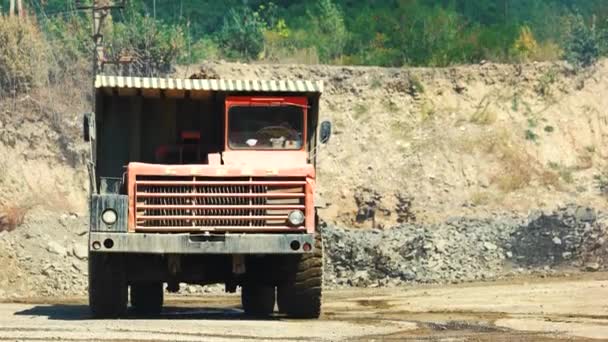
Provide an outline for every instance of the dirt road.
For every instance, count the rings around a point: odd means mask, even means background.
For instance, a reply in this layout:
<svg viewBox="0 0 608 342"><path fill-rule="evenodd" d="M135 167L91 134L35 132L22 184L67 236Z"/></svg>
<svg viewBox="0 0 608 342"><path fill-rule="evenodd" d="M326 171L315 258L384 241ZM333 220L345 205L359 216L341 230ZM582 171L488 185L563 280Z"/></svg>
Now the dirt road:
<svg viewBox="0 0 608 342"><path fill-rule="evenodd" d="M515 280L507 282L436 287L432 286L389 289L356 289L328 291L325 300L325 313L320 321L295 321L277 317L266 320L253 320L243 316L238 304L238 296L225 296L209 298L170 297L166 309L159 319L129 317L122 320L90 320L84 298L53 301L35 300L0 304L0 340L124 341L227 341L255 339L281 341L397 340L454 341L470 340L479 341L548 341L565 339L572 340L608 340L608 274L594 274L581 277L544 280Z"/></svg>

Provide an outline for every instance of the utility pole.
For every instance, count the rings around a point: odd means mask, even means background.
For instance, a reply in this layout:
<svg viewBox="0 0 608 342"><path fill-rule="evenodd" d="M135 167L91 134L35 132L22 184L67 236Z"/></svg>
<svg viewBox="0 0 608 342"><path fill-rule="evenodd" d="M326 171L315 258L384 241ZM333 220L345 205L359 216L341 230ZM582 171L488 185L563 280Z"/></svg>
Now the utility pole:
<svg viewBox="0 0 608 342"><path fill-rule="evenodd" d="M76 0L76 7L80 10L92 10L93 24L93 32L92 36L95 45L94 64L94 74L103 73L103 65L108 62L105 57L104 48L104 39L102 29L105 19L109 16L111 9L124 8L126 0L113 1L109 0L93 0L92 5L83 5L81 0Z"/></svg>

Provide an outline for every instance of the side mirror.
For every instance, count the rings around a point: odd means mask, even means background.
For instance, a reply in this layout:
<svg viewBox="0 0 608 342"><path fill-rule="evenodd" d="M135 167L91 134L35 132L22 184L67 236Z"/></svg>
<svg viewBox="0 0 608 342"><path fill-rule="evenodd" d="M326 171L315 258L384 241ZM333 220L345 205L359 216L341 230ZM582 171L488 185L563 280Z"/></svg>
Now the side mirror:
<svg viewBox="0 0 608 342"><path fill-rule="evenodd" d="M323 121L321 124L320 129L320 141L323 145L324 144L328 142L331 136L332 130L331 122L327 121Z"/></svg>
<svg viewBox="0 0 608 342"><path fill-rule="evenodd" d="M83 117L83 138L85 142L89 142L91 139L91 123L92 117L91 113L85 113Z"/></svg>

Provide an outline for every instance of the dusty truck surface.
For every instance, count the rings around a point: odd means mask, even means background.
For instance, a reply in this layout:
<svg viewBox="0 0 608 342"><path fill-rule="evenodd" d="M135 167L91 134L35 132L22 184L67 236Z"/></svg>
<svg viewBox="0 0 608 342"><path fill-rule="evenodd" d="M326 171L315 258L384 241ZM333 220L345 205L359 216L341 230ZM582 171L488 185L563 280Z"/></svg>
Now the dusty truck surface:
<svg viewBox="0 0 608 342"><path fill-rule="evenodd" d="M132 312L147 315L161 313L165 290L177 292L181 283L205 285L218 283L225 284L226 291L233 292L241 287L242 306L247 315L264 316L273 313L276 303L280 312L290 317L317 318L321 312L323 247L314 203L316 152L318 145L329 140L332 128L329 122L319 123L319 100L323 86L322 82L300 81L268 81L180 79L97 76L95 82L95 111L84 116L84 136L91 149L89 169L91 178L89 253L89 305L94 317L119 317L125 314L130 304Z"/></svg>

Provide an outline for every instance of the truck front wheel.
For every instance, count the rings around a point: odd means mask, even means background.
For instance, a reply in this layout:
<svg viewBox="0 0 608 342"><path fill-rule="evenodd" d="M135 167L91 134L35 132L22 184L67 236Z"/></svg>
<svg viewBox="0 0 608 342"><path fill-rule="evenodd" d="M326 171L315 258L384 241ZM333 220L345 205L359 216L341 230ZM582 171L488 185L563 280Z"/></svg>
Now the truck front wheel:
<svg viewBox="0 0 608 342"><path fill-rule="evenodd" d="M126 275L126 271L124 267L124 263L120 255L111 255L95 253L89 253L89 257L88 261L89 281L89 304L92 315L96 318L117 318L122 316L127 312L128 290Z"/></svg>
<svg viewBox="0 0 608 342"><path fill-rule="evenodd" d="M164 299L163 283L160 282L156 283L135 283L131 285L131 291L130 295L132 308L137 314L146 315L158 315L161 313Z"/></svg>
<svg viewBox="0 0 608 342"><path fill-rule="evenodd" d="M275 294L275 287L263 284L261 283L251 282L243 285L242 287L241 296L243 309L246 315L257 317L265 317L271 315L274 309L276 297Z"/></svg>
<svg viewBox="0 0 608 342"><path fill-rule="evenodd" d="M283 313L290 317L297 318L319 318L321 311L323 267L323 246L321 234L316 234L314 250L312 253L295 256L289 256L286 263L287 280L283 283L279 284L277 291L277 299L279 312Z"/></svg>

